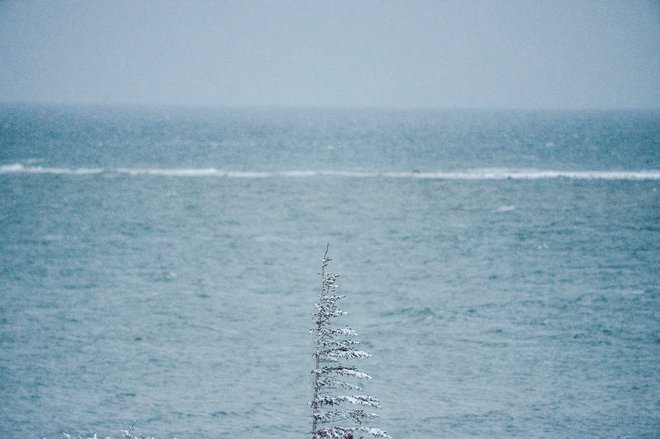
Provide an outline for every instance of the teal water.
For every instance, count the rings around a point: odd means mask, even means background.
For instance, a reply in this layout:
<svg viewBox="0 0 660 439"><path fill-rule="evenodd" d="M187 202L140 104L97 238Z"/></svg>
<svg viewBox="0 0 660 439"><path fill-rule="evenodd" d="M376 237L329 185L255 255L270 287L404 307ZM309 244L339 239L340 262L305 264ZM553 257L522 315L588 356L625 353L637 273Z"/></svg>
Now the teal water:
<svg viewBox="0 0 660 439"><path fill-rule="evenodd" d="M312 341L308 333L317 294L319 263L328 242L348 315L345 319L373 357L359 363L374 378L365 389L383 402L377 425L397 438L482 437L657 437L660 432L659 213L660 114L656 112L547 113L150 109L111 109L4 106L0 112L0 434L8 438L62 437L62 431L116 436L134 422L136 431L166 438L228 438L305 437L310 428Z"/></svg>

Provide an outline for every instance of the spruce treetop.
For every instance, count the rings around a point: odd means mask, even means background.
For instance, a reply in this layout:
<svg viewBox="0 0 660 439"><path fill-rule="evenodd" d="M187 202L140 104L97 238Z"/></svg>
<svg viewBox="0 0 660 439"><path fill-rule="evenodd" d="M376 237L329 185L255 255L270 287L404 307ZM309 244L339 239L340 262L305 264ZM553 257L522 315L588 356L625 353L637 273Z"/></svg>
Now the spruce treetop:
<svg viewBox="0 0 660 439"><path fill-rule="evenodd" d="M364 425L370 419L377 418L378 414L366 410L380 407L380 401L373 396L357 393L363 391L359 381L372 378L368 374L360 370L355 366L346 362L370 357L370 353L357 349L359 342L353 338L358 334L349 327L335 327L334 320L347 314L336 306L344 296L337 294L337 275L327 272L326 268L331 260L328 256L327 247L321 265L321 286L319 298L314 316L315 326L310 332L315 338L315 367L312 371L314 396L310 403L312 410L312 439L355 439L356 434L366 433L376 438L392 439L387 433L379 429Z"/></svg>

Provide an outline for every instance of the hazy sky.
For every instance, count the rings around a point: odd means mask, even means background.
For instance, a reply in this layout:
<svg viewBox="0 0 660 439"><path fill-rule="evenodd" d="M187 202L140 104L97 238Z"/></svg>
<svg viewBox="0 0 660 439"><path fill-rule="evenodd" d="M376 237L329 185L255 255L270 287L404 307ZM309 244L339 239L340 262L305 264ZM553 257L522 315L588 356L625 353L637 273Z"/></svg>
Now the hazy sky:
<svg viewBox="0 0 660 439"><path fill-rule="evenodd" d="M165 1L60 1L0 0L0 101L86 103L175 104L225 106L299 106L491 108L660 108L660 2L648 0L592 1L568 0L408 1Z"/></svg>

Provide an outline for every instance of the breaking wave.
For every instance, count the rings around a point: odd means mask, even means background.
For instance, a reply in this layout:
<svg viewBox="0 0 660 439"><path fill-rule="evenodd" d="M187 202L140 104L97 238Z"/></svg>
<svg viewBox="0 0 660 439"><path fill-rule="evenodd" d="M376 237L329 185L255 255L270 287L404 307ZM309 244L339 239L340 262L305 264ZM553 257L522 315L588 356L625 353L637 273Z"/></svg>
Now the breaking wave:
<svg viewBox="0 0 660 439"><path fill-rule="evenodd" d="M531 180L554 179L595 180L660 180L660 170L622 171L599 171L591 170L575 171L520 169L475 169L460 171L439 171L435 172L417 171L363 171L341 170L293 170L271 171L235 171L212 168L81 168L34 166L16 163L0 165L0 174L51 174L76 175L113 174L135 176L194 177L253 178L298 178L321 177L370 178L430 179L435 180Z"/></svg>

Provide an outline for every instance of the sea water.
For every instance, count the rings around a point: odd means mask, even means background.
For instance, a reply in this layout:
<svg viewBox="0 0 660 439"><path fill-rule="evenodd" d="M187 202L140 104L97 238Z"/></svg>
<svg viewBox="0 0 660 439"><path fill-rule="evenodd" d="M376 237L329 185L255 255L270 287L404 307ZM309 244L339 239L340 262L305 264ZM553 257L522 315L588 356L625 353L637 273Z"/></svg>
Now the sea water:
<svg viewBox="0 0 660 439"><path fill-rule="evenodd" d="M347 314L340 322L358 331L362 348L374 356L357 364L372 377L364 391L381 399L380 419L372 422L396 438L533 437L658 437L660 433L660 223L660 112L523 112L248 109L37 107L6 105L0 108L0 438L62 438L62 432L115 437L128 427L164 438L305 438L311 428L312 313L318 296L320 261L327 243Z"/></svg>

